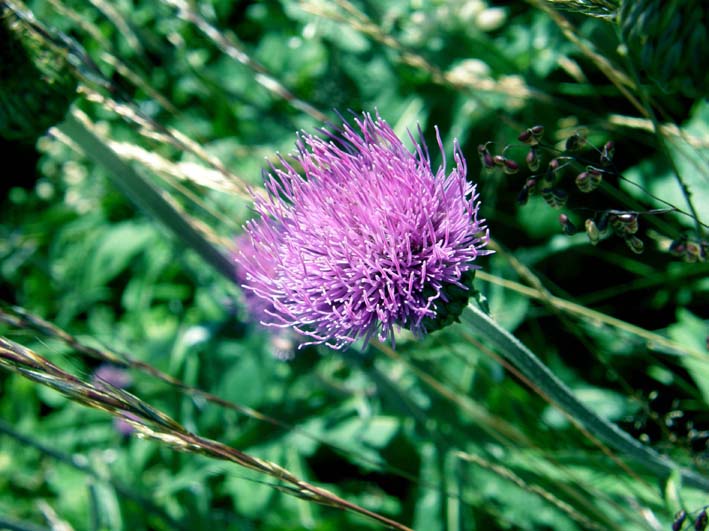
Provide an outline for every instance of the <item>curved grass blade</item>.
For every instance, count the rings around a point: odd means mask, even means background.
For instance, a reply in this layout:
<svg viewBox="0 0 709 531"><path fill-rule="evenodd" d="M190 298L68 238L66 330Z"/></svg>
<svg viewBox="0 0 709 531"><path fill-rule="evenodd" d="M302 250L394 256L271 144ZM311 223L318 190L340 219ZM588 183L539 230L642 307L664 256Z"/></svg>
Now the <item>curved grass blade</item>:
<svg viewBox="0 0 709 531"><path fill-rule="evenodd" d="M461 321L478 332L509 362L516 368L544 395L600 441L619 452L640 462L657 477L665 480L678 470L682 479L686 484L709 492L709 479L691 470L681 467L669 458L644 445L610 422L599 416L578 400L570 389L546 367L542 361L516 338L478 308L469 305L461 316Z"/></svg>

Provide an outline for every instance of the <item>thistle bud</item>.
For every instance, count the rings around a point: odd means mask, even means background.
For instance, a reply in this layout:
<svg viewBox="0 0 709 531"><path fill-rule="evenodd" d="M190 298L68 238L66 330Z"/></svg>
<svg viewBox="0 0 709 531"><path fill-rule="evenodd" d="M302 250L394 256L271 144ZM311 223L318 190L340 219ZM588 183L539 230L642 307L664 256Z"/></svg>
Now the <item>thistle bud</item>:
<svg viewBox="0 0 709 531"><path fill-rule="evenodd" d="M559 221L562 228L563 233L567 235L573 235L577 233L577 229L575 225L571 221L567 215L562 213L559 217Z"/></svg>
<svg viewBox="0 0 709 531"><path fill-rule="evenodd" d="M631 235L625 238L625 242L632 251L637 254L641 254L644 249L644 244L642 240L636 236Z"/></svg>
<svg viewBox="0 0 709 531"><path fill-rule="evenodd" d="M596 245L600 240L601 232L596 224L591 218L585 220L585 230L589 239L589 240L592 245Z"/></svg>
<svg viewBox="0 0 709 531"><path fill-rule="evenodd" d="M541 160L538 155L536 148L532 146L526 156L525 161L530 171L535 172L538 170L541 164Z"/></svg>

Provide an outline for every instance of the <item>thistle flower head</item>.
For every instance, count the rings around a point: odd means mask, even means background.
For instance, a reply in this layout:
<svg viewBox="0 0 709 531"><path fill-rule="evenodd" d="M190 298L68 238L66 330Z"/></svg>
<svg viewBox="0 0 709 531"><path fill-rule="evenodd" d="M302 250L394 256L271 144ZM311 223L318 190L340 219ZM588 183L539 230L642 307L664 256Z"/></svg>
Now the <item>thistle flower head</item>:
<svg viewBox="0 0 709 531"><path fill-rule="evenodd" d="M381 340L392 339L395 325L421 335L452 320L462 311L461 294L467 295L476 257L490 253L483 249L487 239L484 221L478 219L478 204L474 185L466 180L466 163L456 141L454 152L455 169L446 174L446 162L434 172L420 131L412 154L383 119L365 114L335 131L324 131L325 139L301 132L294 157L303 175L284 158L264 176L267 197L254 199L258 217L245 225L250 241L238 250L236 259L245 276L243 288L265 303L263 325L291 326L314 342L340 349L361 338L366 341L376 334ZM436 130L439 145L443 154L440 136Z"/></svg>

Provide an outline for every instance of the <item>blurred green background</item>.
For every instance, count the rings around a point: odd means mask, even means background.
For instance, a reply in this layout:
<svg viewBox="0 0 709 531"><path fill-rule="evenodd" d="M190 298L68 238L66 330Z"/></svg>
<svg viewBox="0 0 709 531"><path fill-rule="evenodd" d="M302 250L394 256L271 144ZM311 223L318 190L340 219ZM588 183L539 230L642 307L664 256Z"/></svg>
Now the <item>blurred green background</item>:
<svg viewBox="0 0 709 531"><path fill-rule="evenodd" d="M29 58L4 43L2 75L3 126L16 120L29 134L5 134L0 143L4 164L0 189L0 301L26 309L98 349L121 352L242 408L236 412L135 369L117 374L44 330L4 319L0 331L86 381L101 375L170 415L188 429L284 467L297 476L415 530L578 529L694 529L709 501L708 493L685 486L675 476L661 482L635 463L604 450L525 384L461 324L416 341L403 332L395 352L376 344L365 354L296 347L294 336L263 329L249 319L240 290L149 213L136 207L117 189L111 167L91 162L60 128L44 133L53 103L85 118L102 140L176 205L227 256L252 210L244 185L260 186L262 167L293 148L296 130L312 131L343 113L377 110L403 138L419 124L438 164L434 125L439 127L449 158L455 137L461 144L498 252L481 260L476 287L488 301L492 316L531 348L586 404L648 445L706 476L709 472L709 267L705 261L709 191L709 107L707 100L707 14L701 2L530 1L526 2L442 1L115 1L46 0L2 3L7 44L27 25L16 13L32 13L50 33L33 41L46 69L24 74ZM84 407L15 373L0 371L0 528L101 530L184 529L287 530L383 529L383 525L363 516L299 499L272 477L129 435L131 429L102 411ZM538 123L545 126L541 168L558 155L566 165L553 186L569 195L564 208L552 208L539 192L520 206L519 193L532 174L523 164L529 148L516 137ZM599 220L610 212L637 213L644 251L639 255L614 231L594 246L584 232L585 219ZM615 142L615 155L598 191L581 193L573 178L588 165L596 165L605 142ZM522 165L515 175L480 165L479 144ZM45 94L35 90L55 78L54 69L71 78ZM560 212L579 228L575 235L562 233ZM568 137L586 138L581 150L566 150Z"/></svg>

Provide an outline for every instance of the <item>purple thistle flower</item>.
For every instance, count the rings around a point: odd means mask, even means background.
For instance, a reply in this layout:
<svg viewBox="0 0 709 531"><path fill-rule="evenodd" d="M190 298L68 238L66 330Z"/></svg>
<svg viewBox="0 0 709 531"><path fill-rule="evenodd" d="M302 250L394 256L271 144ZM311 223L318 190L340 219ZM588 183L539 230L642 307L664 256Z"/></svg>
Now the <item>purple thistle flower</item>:
<svg viewBox="0 0 709 531"><path fill-rule="evenodd" d="M484 221L477 218L479 206L474 185L466 180L466 165L458 143L454 144L455 167L448 175L439 130L435 129L444 164L434 174L421 130L413 152L408 151L383 118L366 114L355 120L357 128L346 122L336 133L324 130L325 140L302 132L296 144L295 160L302 168L303 176L281 156L279 166L264 174L267 197L254 197L258 218L245 224L250 241L238 250L236 260L245 275L242 287L265 303L263 325L291 327L316 342L340 349L363 337L366 343L375 333L381 340L394 339L394 325L412 330L418 337L455 319L467 301L475 258L491 252L483 249L488 240Z"/></svg>

